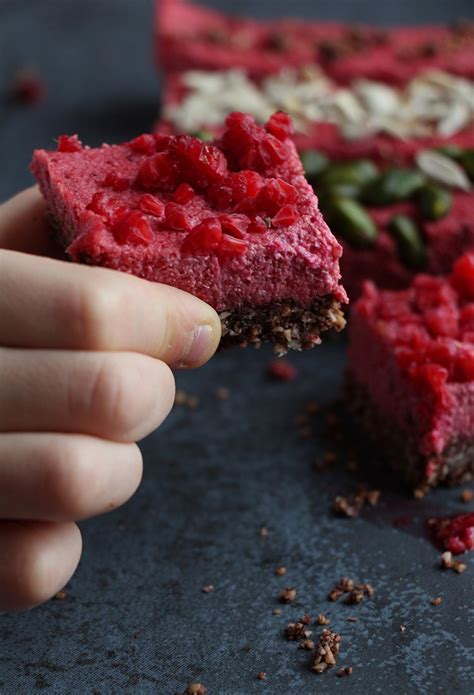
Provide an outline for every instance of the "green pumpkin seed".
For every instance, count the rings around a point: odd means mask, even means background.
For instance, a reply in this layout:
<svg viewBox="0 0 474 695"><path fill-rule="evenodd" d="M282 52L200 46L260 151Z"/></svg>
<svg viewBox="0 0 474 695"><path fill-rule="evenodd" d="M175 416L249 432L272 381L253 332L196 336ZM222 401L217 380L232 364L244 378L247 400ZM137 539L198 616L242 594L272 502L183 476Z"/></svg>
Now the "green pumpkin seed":
<svg viewBox="0 0 474 695"><path fill-rule="evenodd" d="M463 154L463 150L459 147L455 145L451 145L447 144L447 145L440 146L435 148L435 151L448 157L455 160L459 160L460 156Z"/></svg>
<svg viewBox="0 0 474 695"><path fill-rule="evenodd" d="M355 160L347 162L340 162L330 165L318 178L318 183L329 188L341 185L348 185L361 187L367 184L378 176L378 170L371 160Z"/></svg>
<svg viewBox="0 0 474 695"><path fill-rule="evenodd" d="M322 172L326 170L330 163L330 160L322 153L316 150L307 150L301 153L301 159L307 179L312 183Z"/></svg>
<svg viewBox="0 0 474 695"><path fill-rule="evenodd" d="M322 204L322 201L329 200L328 201L339 198L348 198L357 199L360 195L362 188L359 186L352 184L340 184L329 186L320 186L317 181L314 185L315 192Z"/></svg>
<svg viewBox="0 0 474 695"><path fill-rule="evenodd" d="M378 231L376 226L373 220L365 210L357 201L347 198L339 198L333 200L327 210L331 226L334 232L352 246L358 248L367 248L373 245L377 239Z"/></svg>
<svg viewBox="0 0 474 695"><path fill-rule="evenodd" d="M459 162L469 177L470 179L474 181L474 149L468 149L464 150L459 158Z"/></svg>
<svg viewBox="0 0 474 695"><path fill-rule="evenodd" d="M374 206L383 206L410 199L426 182L425 176L420 172L416 170L406 169L390 169L383 173L372 182L367 185L362 194L363 201Z"/></svg>
<svg viewBox="0 0 474 695"><path fill-rule="evenodd" d="M212 141L215 137L213 133L209 131L203 130L195 130L190 133L191 136L199 139L206 142Z"/></svg>
<svg viewBox="0 0 474 695"><path fill-rule="evenodd" d="M398 214L393 217L389 223L388 229L396 242L399 255L402 261L409 267L415 269L422 269L426 263L426 250L421 231L413 220L406 215Z"/></svg>
<svg viewBox="0 0 474 695"><path fill-rule="evenodd" d="M450 191L434 184L427 184L421 188L418 194L418 200L422 217L428 220L437 220L442 218L448 214L451 209L453 200L452 195Z"/></svg>

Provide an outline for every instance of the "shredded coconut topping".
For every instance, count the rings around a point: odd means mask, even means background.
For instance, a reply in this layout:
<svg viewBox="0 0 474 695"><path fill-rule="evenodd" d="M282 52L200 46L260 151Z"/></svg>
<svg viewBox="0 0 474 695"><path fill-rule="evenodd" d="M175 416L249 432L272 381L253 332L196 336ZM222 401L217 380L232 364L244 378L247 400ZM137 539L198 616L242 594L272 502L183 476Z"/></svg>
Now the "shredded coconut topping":
<svg viewBox="0 0 474 695"><path fill-rule="evenodd" d="M358 139L378 133L386 133L398 138L421 137L436 134L449 137L474 124L474 82L442 71L432 70L415 77L401 90L382 83L363 79L355 80L350 87L342 87L329 79L319 67L314 65L299 69L288 69L267 78L259 85L249 79L245 72L237 69L217 72L191 71L184 73L183 80L187 93L179 105L170 105L165 110L165 117L181 130L190 131L206 126L221 125L231 111L250 112L257 120L266 121L275 110L283 110L293 116L297 129L304 132L310 122L331 122L337 124L347 139Z"/></svg>

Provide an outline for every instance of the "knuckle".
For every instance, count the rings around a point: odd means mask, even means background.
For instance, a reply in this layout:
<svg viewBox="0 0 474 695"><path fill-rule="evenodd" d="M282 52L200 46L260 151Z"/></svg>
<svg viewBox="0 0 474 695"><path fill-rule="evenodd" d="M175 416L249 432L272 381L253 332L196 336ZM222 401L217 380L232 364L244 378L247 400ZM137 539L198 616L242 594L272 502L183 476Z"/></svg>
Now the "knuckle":
<svg viewBox="0 0 474 695"><path fill-rule="evenodd" d="M95 282L77 289L71 296L69 301L71 305L67 307L68 319L72 331L79 344L87 348L99 349L109 347L113 337L115 323L118 319L121 299L118 293L105 283L101 282Z"/></svg>

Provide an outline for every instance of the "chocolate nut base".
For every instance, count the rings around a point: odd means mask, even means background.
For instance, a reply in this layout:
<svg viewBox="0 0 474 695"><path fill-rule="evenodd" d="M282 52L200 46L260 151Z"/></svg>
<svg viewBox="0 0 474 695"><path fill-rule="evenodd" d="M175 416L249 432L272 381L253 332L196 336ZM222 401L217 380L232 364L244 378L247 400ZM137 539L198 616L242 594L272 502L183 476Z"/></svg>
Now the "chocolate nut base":
<svg viewBox="0 0 474 695"><path fill-rule="evenodd" d="M274 353L283 356L289 349L298 350L307 349L320 342L320 333L332 329L340 332L344 327L346 322L339 302L331 294L317 299L309 306L303 306L291 300L279 301L260 306L252 305L244 305L236 309L220 312L222 327L222 338L221 343L223 347L236 345L245 346L252 344L258 348L264 342L274 343Z"/></svg>
<svg viewBox="0 0 474 695"><path fill-rule="evenodd" d="M346 395L346 406L353 419L353 424L366 435L370 442L376 446L380 452L380 459L394 470L410 488L424 493L440 484L455 485L464 483L474 478L474 440L463 438L454 439L440 454L427 457L418 452L418 441L415 434L400 428L387 418L381 415L377 407L370 398L365 388L357 382L351 375L347 375L345 387ZM433 464L429 467L434 472L427 478L425 471L428 463Z"/></svg>

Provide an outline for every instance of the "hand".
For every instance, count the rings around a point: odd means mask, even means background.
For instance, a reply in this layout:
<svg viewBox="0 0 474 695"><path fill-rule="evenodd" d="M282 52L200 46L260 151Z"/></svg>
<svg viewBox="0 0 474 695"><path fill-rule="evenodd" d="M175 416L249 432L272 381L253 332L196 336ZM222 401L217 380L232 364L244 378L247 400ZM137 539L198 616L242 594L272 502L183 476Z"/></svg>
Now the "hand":
<svg viewBox="0 0 474 695"><path fill-rule="evenodd" d="M134 493L142 476L142 458L136 442L150 433L166 418L173 404L175 388L170 366L199 367L213 355L220 338L220 321L212 308L189 294L114 271L72 264L32 254L52 254L45 205L36 188L23 192L0 208L0 610L20 610L46 601L67 583L77 567L81 552L81 536L75 521L115 509Z"/></svg>

